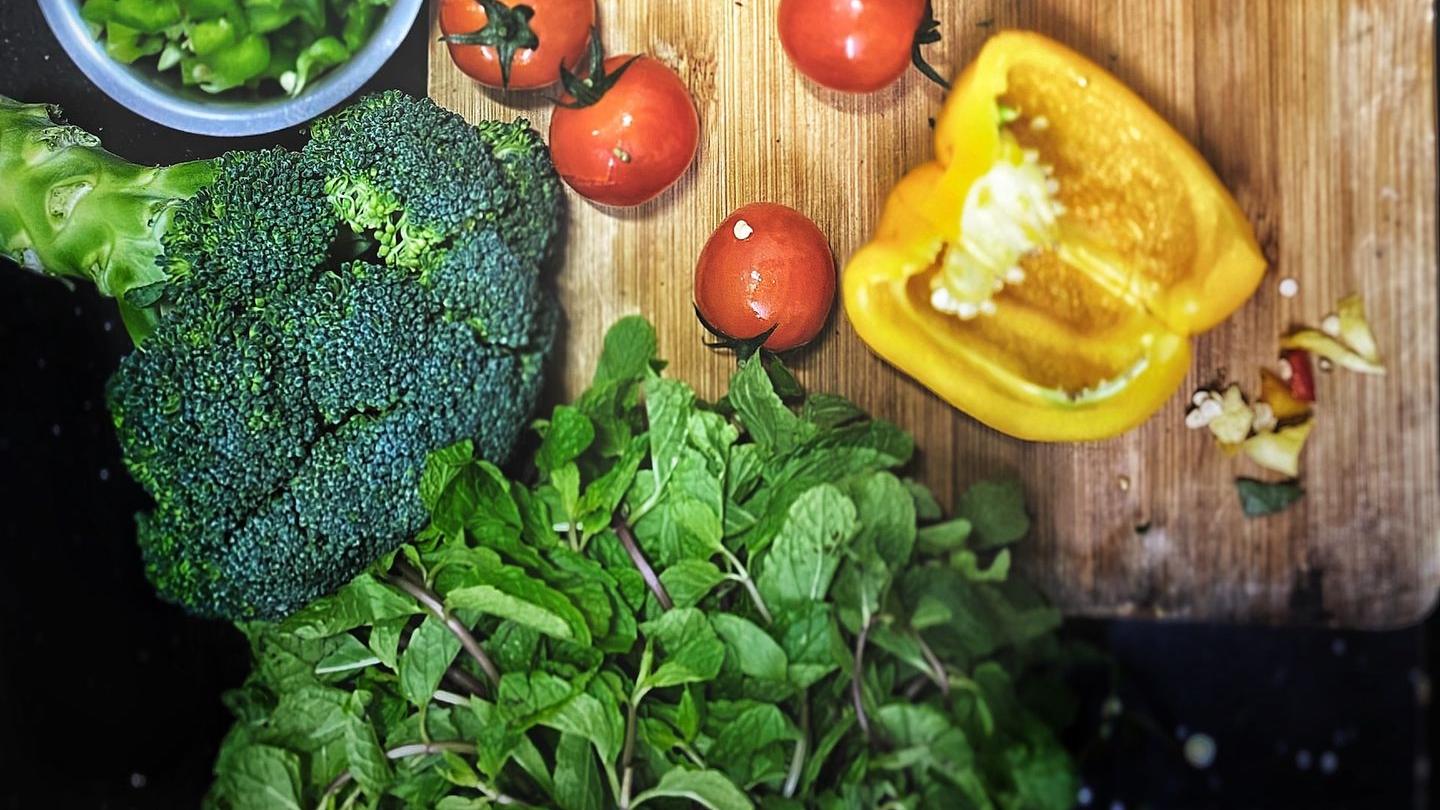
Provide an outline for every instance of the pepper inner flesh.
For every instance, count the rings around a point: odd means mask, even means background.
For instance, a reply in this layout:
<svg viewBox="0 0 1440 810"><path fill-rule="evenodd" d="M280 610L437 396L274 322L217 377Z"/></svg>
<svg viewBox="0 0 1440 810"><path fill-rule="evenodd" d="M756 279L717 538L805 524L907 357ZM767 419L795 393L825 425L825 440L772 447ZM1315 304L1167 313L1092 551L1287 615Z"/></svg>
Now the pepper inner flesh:
<svg viewBox="0 0 1440 810"><path fill-rule="evenodd" d="M1040 163L1037 151L1021 149L1013 138L1005 138L1003 151L988 172L971 185L963 208L959 240L947 247L941 261L941 270L932 280L931 304L937 309L965 320L995 313L994 295L1009 285L1018 285L1026 279L1020 260L1032 253L1056 245L1059 217L1065 210L1056 198L1059 183L1050 176L1050 168Z"/></svg>
<svg viewBox="0 0 1440 810"><path fill-rule="evenodd" d="M1144 369L1156 342L1176 334L1162 319L1162 292L1195 265L1194 220L1183 182L1128 111L1087 92L1080 80L1057 81L1052 70L1021 64L1010 69L1007 92L997 100L1001 109L1015 111L1003 126L997 163L968 190L958 241L948 243L930 268L912 279L906 290L912 306L938 315L924 319L933 336L971 354L982 354L1017 383L1046 397L1075 403L1113 395Z"/></svg>
<svg viewBox="0 0 1440 810"><path fill-rule="evenodd" d="M947 313L918 319L933 340L959 355L993 366L995 373L1007 376L1015 386L1032 389L1032 393L1053 401L1079 403L1118 393L1115 384L1128 381L1145 368L1153 342L1167 331L1151 315L1105 293L1086 277L1069 269L1049 252L1026 257L1021 263L1028 277L1024 283L1007 287L996 297L997 315L966 320ZM912 308L920 312L930 308L931 284L941 270L939 261L929 269L910 277L906 290ZM1067 286L1038 293L1051 279Z"/></svg>
<svg viewBox="0 0 1440 810"><path fill-rule="evenodd" d="M1197 225L1189 194L1190 185L1176 167L1167 145L1150 136L1143 109L1119 104L1087 89L1078 76L1057 76L1054 68L1028 63L1015 64L1007 74L1007 93L999 100L1021 114L1007 129L1023 149L1038 151L1059 182L1059 196L1068 226L1088 234L1092 243L1106 246L1113 255L1123 256L1131 273L1149 281L1155 290L1172 287L1195 268Z"/></svg>

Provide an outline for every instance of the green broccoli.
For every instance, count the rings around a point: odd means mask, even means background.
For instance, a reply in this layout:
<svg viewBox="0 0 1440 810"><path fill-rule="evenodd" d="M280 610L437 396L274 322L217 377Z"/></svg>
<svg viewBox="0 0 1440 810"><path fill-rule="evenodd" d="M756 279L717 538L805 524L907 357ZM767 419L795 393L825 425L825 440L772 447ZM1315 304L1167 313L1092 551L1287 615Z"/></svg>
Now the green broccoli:
<svg viewBox="0 0 1440 810"><path fill-rule="evenodd" d="M342 584L421 528L427 518L416 489L427 452L469 438L491 461L504 461L530 414L559 313L539 279L559 226L563 198L544 144L524 121L473 126L430 102L388 91L314 123L305 149L242 152L164 168L135 167L102 150L94 136L56 121L52 108L0 101L0 254L47 274L88 278L117 301L138 349L124 359L108 385L108 399L127 468L155 502L137 521L148 576L163 596L200 615L239 619L281 617Z"/></svg>

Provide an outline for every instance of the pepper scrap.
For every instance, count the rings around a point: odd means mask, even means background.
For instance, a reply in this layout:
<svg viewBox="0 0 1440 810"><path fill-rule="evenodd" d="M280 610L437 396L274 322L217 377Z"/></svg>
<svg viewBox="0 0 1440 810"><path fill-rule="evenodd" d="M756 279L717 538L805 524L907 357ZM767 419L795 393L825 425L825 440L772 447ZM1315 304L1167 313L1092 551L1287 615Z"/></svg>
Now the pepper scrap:
<svg viewBox="0 0 1440 810"><path fill-rule="evenodd" d="M1081 441L1111 438L1145 421L1180 387L1190 365L1189 337L1219 324L1252 295L1266 268L1248 220L1201 156L1137 96L1103 69L1046 37L1022 31L993 36L958 80L936 125L936 159L912 170L890 194L875 238L852 257L843 276L845 308L858 333L877 353L974 418L1006 434L1033 441Z"/></svg>

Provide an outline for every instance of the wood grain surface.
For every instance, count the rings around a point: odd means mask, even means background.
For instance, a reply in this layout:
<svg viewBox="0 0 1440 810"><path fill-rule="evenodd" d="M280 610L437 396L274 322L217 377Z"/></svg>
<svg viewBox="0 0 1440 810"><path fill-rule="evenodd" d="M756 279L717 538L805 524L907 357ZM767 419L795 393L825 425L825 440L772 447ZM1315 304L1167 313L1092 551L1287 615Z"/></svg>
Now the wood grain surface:
<svg viewBox="0 0 1440 810"><path fill-rule="evenodd" d="M1391 373L1376 379L1337 371L1320 379L1319 423L1304 458L1306 499L1289 513L1259 521L1242 517L1232 480L1262 471L1218 452L1205 433L1185 430L1183 392L1141 429L1103 444L1048 446L1013 441L973 422L870 354L839 311L818 344L790 361L808 389L840 392L913 432L921 449L916 470L945 499L977 478L1009 471L1026 481L1038 525L1021 553L1023 565L1069 614L1139 616L1382 627L1412 622L1429 610L1440 583L1440 498L1437 489L1436 170L1433 1L1427 0L934 0L946 40L928 51L942 71L957 72L996 29L1039 30L1084 53L1125 81L1198 146L1249 214L1272 268L1254 299L1227 323L1198 339L1189 390L1226 373L1254 390L1259 367L1273 360L1279 335L1296 323L1316 324L1342 294L1363 292ZM588 380L604 329L623 313L643 312L655 322L672 371L710 396L722 391L734 360L705 350L691 308L693 262L716 223L746 201L775 200L807 212L829 236L840 263L870 235L890 186L931 152L931 119L940 109L943 93L912 70L896 86L866 97L820 90L793 71L779 48L775 0L600 0L600 15L609 52L648 52L675 68L694 92L703 127L699 161L674 189L638 210L602 211L573 195L566 258L556 280L567 314L557 393L574 394ZM526 115L544 132L550 115L543 94L501 94L468 82L436 43L431 52L430 94L471 119ZM1299 280L1300 295L1282 299L1276 288L1284 276Z"/></svg>

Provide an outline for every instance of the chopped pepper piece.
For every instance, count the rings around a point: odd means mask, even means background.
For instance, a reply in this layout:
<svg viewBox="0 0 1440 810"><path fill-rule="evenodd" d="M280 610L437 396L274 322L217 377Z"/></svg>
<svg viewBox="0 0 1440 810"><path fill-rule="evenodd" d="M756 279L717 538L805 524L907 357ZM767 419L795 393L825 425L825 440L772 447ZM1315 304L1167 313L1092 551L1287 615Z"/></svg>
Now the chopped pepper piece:
<svg viewBox="0 0 1440 810"><path fill-rule="evenodd" d="M1294 478L1299 476L1299 459L1304 446L1314 426L1314 419L1271 432L1256 434L1244 442L1243 449L1248 457L1263 468Z"/></svg>
<svg viewBox="0 0 1440 810"><path fill-rule="evenodd" d="M1255 413L1247 403L1239 385L1231 385L1223 393L1221 404L1221 413L1209 422L1208 426L1210 430L1223 447L1237 446L1250 435L1254 423Z"/></svg>
<svg viewBox="0 0 1440 810"><path fill-rule="evenodd" d="M1312 403L1316 401L1313 369L1308 352L1297 349L1287 349L1282 354L1282 358L1289 370L1288 378L1291 395L1297 400L1303 403Z"/></svg>
<svg viewBox="0 0 1440 810"><path fill-rule="evenodd" d="M1270 370L1262 370L1261 389L1260 400L1269 406L1275 418L1281 423L1310 416L1310 405L1295 397L1290 384Z"/></svg>
<svg viewBox="0 0 1440 810"><path fill-rule="evenodd" d="M1306 328L1289 335L1281 340L1281 348L1288 350L1302 350L1312 353L1341 367L1360 373L1379 375L1385 374L1384 366L1361 355L1334 338L1318 330Z"/></svg>
<svg viewBox="0 0 1440 810"><path fill-rule="evenodd" d="M1381 360L1376 340L1364 312L1363 299L1357 295L1351 295L1342 299L1337 306L1337 312L1339 323L1340 338L1361 357L1379 366Z"/></svg>
<svg viewBox="0 0 1440 810"><path fill-rule="evenodd" d="M1036 441L1094 440L1116 435L1146 420L1177 390L1190 366L1189 336L1219 324L1254 292L1266 267L1250 227L1236 203L1195 150L1140 99L1102 68L1052 41L1032 33L1006 32L993 37L958 80L936 125L936 159L916 168L892 191L874 239L852 258L843 277L846 309L858 333L875 351L963 411L1005 434Z"/></svg>

